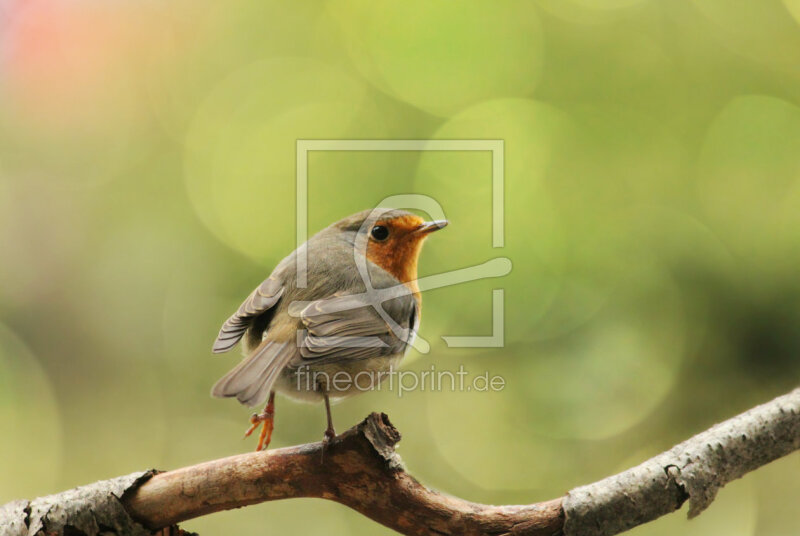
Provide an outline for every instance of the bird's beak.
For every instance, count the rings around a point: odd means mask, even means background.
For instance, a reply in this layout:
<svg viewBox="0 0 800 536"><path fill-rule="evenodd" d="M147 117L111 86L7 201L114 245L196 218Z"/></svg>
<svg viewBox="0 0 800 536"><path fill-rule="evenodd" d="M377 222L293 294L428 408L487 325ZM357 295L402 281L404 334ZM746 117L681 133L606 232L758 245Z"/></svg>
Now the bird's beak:
<svg viewBox="0 0 800 536"><path fill-rule="evenodd" d="M449 222L446 220L435 220L428 222L424 222L413 232L417 233L426 234L442 229L447 226Z"/></svg>

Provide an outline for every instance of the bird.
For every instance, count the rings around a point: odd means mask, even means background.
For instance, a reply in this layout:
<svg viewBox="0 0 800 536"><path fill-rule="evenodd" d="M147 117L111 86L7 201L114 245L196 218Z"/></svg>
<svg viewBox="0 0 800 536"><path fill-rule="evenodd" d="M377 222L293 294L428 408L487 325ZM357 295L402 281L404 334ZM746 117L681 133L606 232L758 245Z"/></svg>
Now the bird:
<svg viewBox="0 0 800 536"><path fill-rule="evenodd" d="M276 392L296 401L324 402L327 424L323 437L324 445L336 437L329 400L338 400L372 388L385 379L412 346L421 318L421 296L417 281L418 261L422 245L430 234L447 226L448 220L426 221L418 215L399 209L377 208L362 211L344 218L321 230L281 261L267 278L253 290L233 315L224 322L212 347L214 353L228 352L241 341L244 359L212 386L213 397L234 397L242 404L253 408L266 402L263 412L252 414L245 438L261 427L256 451L266 450L271 440L274 426Z"/></svg>

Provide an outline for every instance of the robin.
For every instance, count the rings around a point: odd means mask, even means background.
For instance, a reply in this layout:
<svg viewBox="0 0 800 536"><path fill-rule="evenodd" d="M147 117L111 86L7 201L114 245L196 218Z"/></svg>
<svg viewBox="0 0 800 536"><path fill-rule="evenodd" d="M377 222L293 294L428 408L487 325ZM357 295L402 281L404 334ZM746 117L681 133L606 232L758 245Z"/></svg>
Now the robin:
<svg viewBox="0 0 800 536"><path fill-rule="evenodd" d="M421 299L417 282L418 257L424 240L430 233L446 226L447 220L427 222L408 211L378 208L354 214L325 228L280 262L268 278L259 285L223 325L213 346L213 353L227 352L242 339L245 358L213 386L212 395L216 397L236 397L240 403L254 408L268 400L263 412L252 416L245 438L262 425L257 451L269 446L274 425L275 392L297 399L325 403L327 422L324 438L326 442L335 437L330 408L330 399L340 399L375 387L397 365L413 342L421 317ZM305 269L305 285L298 285L298 266Z"/></svg>

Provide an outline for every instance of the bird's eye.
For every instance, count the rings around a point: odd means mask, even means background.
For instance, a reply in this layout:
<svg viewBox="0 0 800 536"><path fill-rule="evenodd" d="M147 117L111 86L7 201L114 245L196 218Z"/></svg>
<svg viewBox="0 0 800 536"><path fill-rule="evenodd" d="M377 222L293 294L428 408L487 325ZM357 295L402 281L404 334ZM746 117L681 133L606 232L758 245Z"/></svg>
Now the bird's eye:
<svg viewBox="0 0 800 536"><path fill-rule="evenodd" d="M387 239L389 235L389 229L385 226L379 225L375 225L371 230L371 234L372 238L378 241L383 241Z"/></svg>

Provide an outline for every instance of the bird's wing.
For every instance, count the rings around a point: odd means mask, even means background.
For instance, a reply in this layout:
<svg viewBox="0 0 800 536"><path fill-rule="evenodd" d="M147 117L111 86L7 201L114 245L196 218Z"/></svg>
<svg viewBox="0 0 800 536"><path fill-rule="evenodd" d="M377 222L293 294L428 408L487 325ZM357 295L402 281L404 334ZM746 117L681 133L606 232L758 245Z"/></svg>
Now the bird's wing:
<svg viewBox="0 0 800 536"><path fill-rule="evenodd" d="M217 353L226 352L236 345L250 326L255 318L265 313L276 305L284 292L284 287L280 279L272 275L256 288L240 306L236 312L225 321L213 345L212 352Z"/></svg>
<svg viewBox="0 0 800 536"><path fill-rule="evenodd" d="M410 294L393 298L379 304L387 316L383 318L372 302L362 294L310 302L300 311L299 316L305 330L298 335L299 359L293 360L293 366L314 365L332 363L342 360L363 359L400 354L405 350L407 344L413 337L417 312L415 299Z"/></svg>

